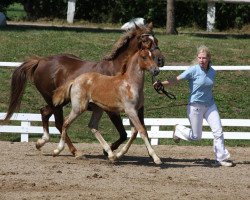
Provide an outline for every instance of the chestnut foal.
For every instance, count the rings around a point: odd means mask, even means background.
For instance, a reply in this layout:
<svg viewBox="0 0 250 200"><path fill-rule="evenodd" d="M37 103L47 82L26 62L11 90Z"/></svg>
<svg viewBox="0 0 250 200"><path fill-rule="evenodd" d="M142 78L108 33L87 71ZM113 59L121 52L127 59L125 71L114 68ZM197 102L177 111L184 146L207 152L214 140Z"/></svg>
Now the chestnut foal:
<svg viewBox="0 0 250 200"><path fill-rule="evenodd" d="M107 142L104 139L98 129L98 124L92 124L91 130L102 146L104 150L108 153L108 157L110 161L114 161L119 158L127 152L134 139L139 131L141 137L144 141L149 154L153 159L156 164L161 164L161 161L151 146L149 141L147 132L144 126L141 122L138 116L138 110L143 106L144 98L143 94L144 82L144 70L150 71L153 75L157 75L160 72L152 57L152 53L147 49L139 49L134 55L129 58L127 66L123 70L121 74L114 76L108 76L93 72L82 74L74 80L67 83L55 90L53 97L53 102L55 106L59 106L66 101L71 100L72 109L69 115L65 120L63 124L61 138L57 148L54 151L54 156L58 155L64 148L67 134L67 130L74 120L82 113L86 111L89 103L93 102L104 110L118 113L125 112L133 124L132 136L122 150L116 154L111 149Z"/></svg>

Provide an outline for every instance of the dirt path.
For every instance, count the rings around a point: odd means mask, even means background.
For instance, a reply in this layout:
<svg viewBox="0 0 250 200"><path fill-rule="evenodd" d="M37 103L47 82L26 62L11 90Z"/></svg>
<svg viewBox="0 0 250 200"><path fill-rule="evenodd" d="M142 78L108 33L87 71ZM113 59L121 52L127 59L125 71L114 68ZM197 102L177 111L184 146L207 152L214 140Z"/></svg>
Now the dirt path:
<svg viewBox="0 0 250 200"><path fill-rule="evenodd" d="M213 157L212 147L158 146L153 147L165 163L161 166L156 166L148 156L144 145L133 145L126 156L114 164L110 163L106 159L102 154L102 150L99 144L76 144L77 148L83 150L86 158L77 160L68 153L66 148L59 157L52 157L51 154L56 145L55 143L46 144L40 153L35 148L35 143L20 143L0 142L0 200L10 200L20 199L24 200L55 199L137 199L206 199L221 200L225 199L230 200L250 199L250 148L228 148L237 166L230 168L222 167L218 168L211 165Z"/></svg>

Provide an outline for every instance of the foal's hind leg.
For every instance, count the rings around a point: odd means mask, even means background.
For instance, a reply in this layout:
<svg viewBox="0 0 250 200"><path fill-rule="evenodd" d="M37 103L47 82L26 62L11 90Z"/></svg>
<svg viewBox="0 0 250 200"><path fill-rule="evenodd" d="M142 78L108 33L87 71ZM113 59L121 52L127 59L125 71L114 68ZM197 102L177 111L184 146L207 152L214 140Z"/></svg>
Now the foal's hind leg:
<svg viewBox="0 0 250 200"><path fill-rule="evenodd" d="M62 107L56 107L54 108L55 124L56 128L60 131L60 133L62 132L62 128L64 120L63 114L63 110ZM82 155L80 153L78 156L77 150L72 143L70 139L67 134L67 132L65 136L65 141L67 144L70 151L74 156L79 157Z"/></svg>
<svg viewBox="0 0 250 200"><path fill-rule="evenodd" d="M40 109L40 111L42 118L43 132L43 134L42 138L38 139L36 145L36 147L39 151L41 147L44 146L45 143L48 142L50 138L49 133L49 119L53 113L53 111L49 105L47 105L47 106Z"/></svg>
<svg viewBox="0 0 250 200"><path fill-rule="evenodd" d="M53 156L55 156L59 155L61 151L63 151L65 144L65 142L68 136L67 135L67 130L72 123L81 113L79 110L79 112L75 112L75 111L76 110L72 109L69 115L65 120L61 128L62 128L61 136L60 141L58 145L57 149L54 150Z"/></svg>
<svg viewBox="0 0 250 200"><path fill-rule="evenodd" d="M112 150L108 144L103 138L101 134L98 130L99 122L103 114L103 109L94 104L89 104L90 107L91 105L92 115L90 121L88 125L88 126L95 135L95 136L98 140L102 146L106 155L107 157L108 155L109 160L114 161L116 158Z"/></svg>

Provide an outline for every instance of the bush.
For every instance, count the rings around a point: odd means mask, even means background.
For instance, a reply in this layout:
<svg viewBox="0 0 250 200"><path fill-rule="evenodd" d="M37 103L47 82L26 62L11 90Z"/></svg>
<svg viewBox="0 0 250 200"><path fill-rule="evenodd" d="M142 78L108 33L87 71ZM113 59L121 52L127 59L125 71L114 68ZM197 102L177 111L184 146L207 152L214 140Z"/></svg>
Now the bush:
<svg viewBox="0 0 250 200"><path fill-rule="evenodd" d="M157 1L153 0L101 0L97 1L89 0L84 0L80 1L76 1L76 8L75 19L83 20L100 23L123 23L137 17L142 17L146 19L146 21L153 21L155 26L162 27L166 26L166 0L161 0ZM55 1L57 0L48 0L44 1L40 0L35 1L29 0L1 0L0 11L5 10L7 6L14 2L18 2L22 4L27 13L28 19L32 20L42 18L55 19L53 18L65 19L67 14L67 0ZM220 30L231 28L240 28L245 24L249 23L250 19L250 4L221 3L216 3L216 28ZM176 27L180 27L184 26L188 27L196 26L202 28L206 28L207 4L205 0L200 0L198 1L176 1L175 6L175 15Z"/></svg>

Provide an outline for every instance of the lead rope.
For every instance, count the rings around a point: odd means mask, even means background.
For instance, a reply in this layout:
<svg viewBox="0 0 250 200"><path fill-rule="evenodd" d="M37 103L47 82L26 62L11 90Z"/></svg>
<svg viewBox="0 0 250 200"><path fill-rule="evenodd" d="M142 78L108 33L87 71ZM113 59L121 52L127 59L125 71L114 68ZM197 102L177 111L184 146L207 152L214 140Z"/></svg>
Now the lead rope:
<svg viewBox="0 0 250 200"><path fill-rule="evenodd" d="M157 92L159 94L165 94L169 99L173 99L176 100L176 97L173 93L166 91L163 85L160 81L156 79L154 75L152 75L152 84L156 82L157 82L157 86L154 86L154 88Z"/></svg>

